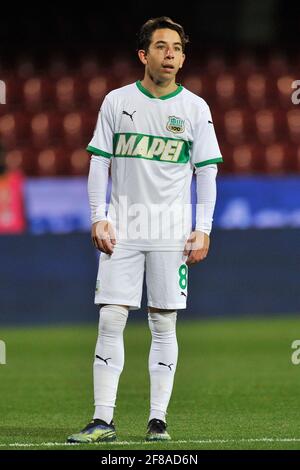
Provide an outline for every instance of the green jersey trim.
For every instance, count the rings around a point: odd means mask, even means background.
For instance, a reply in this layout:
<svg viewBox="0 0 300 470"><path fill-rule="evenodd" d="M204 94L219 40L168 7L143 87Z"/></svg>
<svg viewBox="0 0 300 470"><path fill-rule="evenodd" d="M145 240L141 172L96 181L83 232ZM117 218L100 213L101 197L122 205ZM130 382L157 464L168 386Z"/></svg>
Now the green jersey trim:
<svg viewBox="0 0 300 470"><path fill-rule="evenodd" d="M89 145L86 148L86 150L98 156L102 156L106 158L111 158L113 155L109 153L108 153L96 148Z"/></svg>
<svg viewBox="0 0 300 470"><path fill-rule="evenodd" d="M190 150L192 143L188 141L181 139L133 133L115 133L113 140L114 157L144 158L148 160L184 164L188 162L190 158Z"/></svg>
<svg viewBox="0 0 300 470"><path fill-rule="evenodd" d="M204 161L205 162L195 163L194 166L197 167L201 167L209 164L218 163L222 163L223 161L224 160L220 157L218 158L212 159Z"/></svg>
<svg viewBox="0 0 300 470"><path fill-rule="evenodd" d="M173 92L163 96L159 97L154 96L154 95L142 85L140 80L139 79L136 83L136 85L138 88L142 93L150 98L155 99L165 100L173 97L180 93L183 89L183 86L179 84L178 83L178 88Z"/></svg>

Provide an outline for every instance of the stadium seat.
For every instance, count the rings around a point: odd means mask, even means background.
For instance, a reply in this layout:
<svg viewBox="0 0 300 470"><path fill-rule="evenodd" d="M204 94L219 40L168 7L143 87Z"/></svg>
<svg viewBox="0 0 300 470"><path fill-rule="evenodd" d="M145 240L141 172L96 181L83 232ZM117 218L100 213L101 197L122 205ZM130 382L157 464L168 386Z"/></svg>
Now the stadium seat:
<svg viewBox="0 0 300 470"><path fill-rule="evenodd" d="M7 151L13 149L19 145L23 144L28 134L28 125L27 121L22 114L18 113L9 113L0 117L0 135L1 143Z"/></svg>
<svg viewBox="0 0 300 470"><path fill-rule="evenodd" d="M216 103L220 108L224 109L228 109L238 105L239 101L239 92L237 80L233 74L226 73L224 74L220 74L217 78L215 83Z"/></svg>
<svg viewBox="0 0 300 470"><path fill-rule="evenodd" d="M259 73L254 73L249 76L246 80L246 85L247 103L251 108L256 109L260 109L266 107L268 103L267 100L267 78L265 74Z"/></svg>
<svg viewBox="0 0 300 470"><path fill-rule="evenodd" d="M104 97L111 90L140 78L140 69L126 56L116 57L104 68L96 55L84 55L70 62L71 58L57 54L49 60L48 70L39 70L38 76L36 62L30 57L24 57L18 60L13 71L6 70L4 75L7 93L5 106L0 106L0 139L7 153L10 168L25 168L26 174L77 174L86 174L88 166L84 149L90 140L96 125L98 112ZM182 73L184 86L207 101L210 107L216 132L224 158L224 164L220 166L220 172L246 173L259 171L274 174L299 170L300 124L300 107L292 103L291 98L294 89L290 86L297 77L297 58L289 59L286 54L273 52L264 60L242 50L237 56L227 57L224 53L213 52L196 60L190 67L187 63ZM62 151L62 160L58 165L57 156ZM33 154L33 163L29 160ZM40 161L37 165L37 155Z"/></svg>
<svg viewBox="0 0 300 470"><path fill-rule="evenodd" d="M17 59L14 70L15 70L15 76L21 79L27 80L28 79L35 76L36 74L36 67L32 58L30 56L28 57L21 57Z"/></svg>
<svg viewBox="0 0 300 470"><path fill-rule="evenodd" d="M241 109L235 108L224 113L224 132L225 138L227 143L234 145L240 144L244 142L248 136L250 130L249 123L249 119L247 119L247 112Z"/></svg>
<svg viewBox="0 0 300 470"><path fill-rule="evenodd" d="M186 88L194 93L199 96L209 101L210 105L212 104L211 99L212 92L211 79L210 81L208 77L201 76L198 74L190 74L185 77L183 84Z"/></svg>
<svg viewBox="0 0 300 470"><path fill-rule="evenodd" d="M39 113L33 116L30 123L31 133L31 145L38 149L42 149L49 146L58 144L61 136L61 123L58 114L54 112L52 113Z"/></svg>
<svg viewBox="0 0 300 470"><path fill-rule="evenodd" d="M253 173L257 171L257 159L256 150L252 144L244 144L236 146L233 150L232 157L232 169L233 173L240 174L249 174Z"/></svg>
<svg viewBox="0 0 300 470"><path fill-rule="evenodd" d="M48 77L52 80L58 80L64 77L68 76L68 66L67 62L65 58L59 55L55 55L51 57L50 58L48 64L47 77Z"/></svg>
<svg viewBox="0 0 300 470"><path fill-rule="evenodd" d="M270 145L266 146L264 154L264 159L263 170L268 174L283 174L285 171L287 166L286 155L286 150L284 144L279 143L275 143Z"/></svg>
<svg viewBox="0 0 300 470"><path fill-rule="evenodd" d="M5 147L6 148L12 148L16 146L17 144L17 133L15 116L12 114L7 114L1 117L0 118L0 134L1 142Z"/></svg>
<svg viewBox="0 0 300 470"><path fill-rule="evenodd" d="M208 57L203 67L203 71L207 74L212 77L215 77L225 72L226 68L226 64L224 54L212 53L208 56Z"/></svg>
<svg viewBox="0 0 300 470"><path fill-rule="evenodd" d="M32 176L34 173L34 164L32 156L32 152L28 149L20 148L19 148L6 152L5 157L5 165L8 171L20 171L28 176Z"/></svg>
<svg viewBox="0 0 300 470"><path fill-rule="evenodd" d="M61 149L53 148L46 148L36 154L35 159L35 174L38 176L57 176L66 174L66 159L64 153Z"/></svg>
<svg viewBox="0 0 300 470"><path fill-rule="evenodd" d="M267 108L257 111L254 118L255 123L256 137L259 142L266 145L273 143L277 140L282 137L283 130L282 127L282 112L274 109Z"/></svg>
<svg viewBox="0 0 300 470"><path fill-rule="evenodd" d="M120 81L124 79L124 77L129 76L131 75L133 66L131 61L130 58L123 55L118 55L113 57L112 63L111 67L109 71L107 69L108 76L110 77L110 81L114 82L114 87L119 85Z"/></svg>
<svg viewBox="0 0 300 470"><path fill-rule="evenodd" d="M282 76L289 73L289 66L288 61L286 55L280 52L276 53L272 52L269 57L267 65L267 70L274 78Z"/></svg>
<svg viewBox="0 0 300 470"><path fill-rule="evenodd" d="M255 55L249 52L246 52L242 51L242 53L238 56L234 69L236 74L242 76L242 77L246 77L253 74L256 74L258 70L258 66L257 59Z"/></svg>
<svg viewBox="0 0 300 470"><path fill-rule="evenodd" d="M24 106L27 111L34 112L40 111L49 107L51 103L51 85L49 81L38 77L34 77L25 81L23 87L23 100Z"/></svg>
<svg viewBox="0 0 300 470"><path fill-rule="evenodd" d="M75 175L87 175L89 170L90 158L90 156L87 151L83 148L80 148L75 150L70 154L68 168L68 174Z"/></svg>
<svg viewBox="0 0 300 470"><path fill-rule="evenodd" d="M6 114L10 112L14 112L20 109L20 106L22 102L22 96L21 92L22 86L22 80L15 78L17 77L8 76L6 77L0 77L0 79L4 81L5 85L5 95L6 93L5 100L6 102L4 106L0 104L0 116Z"/></svg>
<svg viewBox="0 0 300 470"><path fill-rule="evenodd" d="M223 159L223 160L222 164L218 165L218 173L221 174L228 174L232 173L232 159L233 149L234 147L225 142L221 139L219 139L220 148Z"/></svg>
<svg viewBox="0 0 300 470"><path fill-rule="evenodd" d="M108 88L107 78L104 76L98 76L93 78L88 82L87 89L87 106L92 110L99 110L102 102L107 92Z"/></svg>
<svg viewBox="0 0 300 470"><path fill-rule="evenodd" d="M282 107L289 108L292 106L292 93L293 91L292 84L296 79L296 77L289 75L283 75L285 76L280 76L277 80L276 84L277 86L278 102L280 103Z"/></svg>
<svg viewBox="0 0 300 470"><path fill-rule="evenodd" d="M15 149L10 151L5 154L5 166L8 171L14 171L18 170L23 171L24 164L22 151L20 150Z"/></svg>
<svg viewBox="0 0 300 470"><path fill-rule="evenodd" d="M82 101L83 94L84 88L80 79L78 81L75 77L69 76L68 77L64 77L58 80L56 83L55 89L56 105L59 111L65 112L72 111L81 106L86 105Z"/></svg>
<svg viewBox="0 0 300 470"><path fill-rule="evenodd" d="M135 67L131 66L130 70L127 72L124 71L124 74L118 78L118 86L120 87L125 86L129 84L134 83L141 78L141 73L140 69Z"/></svg>
<svg viewBox="0 0 300 470"><path fill-rule="evenodd" d="M295 144L300 144L300 109L293 109L289 111L288 111L286 115L287 124L288 136L290 141Z"/></svg>
<svg viewBox="0 0 300 470"><path fill-rule="evenodd" d="M100 73L100 64L98 59L94 56L89 56L91 57L83 57L80 62L79 69L79 73L83 80L85 80L97 77Z"/></svg>
<svg viewBox="0 0 300 470"><path fill-rule="evenodd" d="M92 119L90 114L79 112L73 112L65 115L63 119L62 125L63 133L64 145L69 148L75 149L81 147L85 148L91 138L93 134L93 130L96 124L96 116Z"/></svg>

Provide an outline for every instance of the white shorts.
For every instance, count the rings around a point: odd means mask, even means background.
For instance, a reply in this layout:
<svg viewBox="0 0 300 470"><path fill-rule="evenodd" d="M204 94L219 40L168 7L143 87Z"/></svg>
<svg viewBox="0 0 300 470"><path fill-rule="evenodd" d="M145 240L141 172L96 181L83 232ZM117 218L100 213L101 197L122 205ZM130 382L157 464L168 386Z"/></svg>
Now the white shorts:
<svg viewBox="0 0 300 470"><path fill-rule="evenodd" d="M116 246L112 255L101 253L99 261L99 266L97 278L95 297L95 304L116 304L129 306L129 310L135 310L140 308L142 295L144 272L146 273L146 278L148 306L155 307L161 309L186 309L187 291L188 268L185 262L187 258L182 252L162 252L138 251L122 249Z"/></svg>

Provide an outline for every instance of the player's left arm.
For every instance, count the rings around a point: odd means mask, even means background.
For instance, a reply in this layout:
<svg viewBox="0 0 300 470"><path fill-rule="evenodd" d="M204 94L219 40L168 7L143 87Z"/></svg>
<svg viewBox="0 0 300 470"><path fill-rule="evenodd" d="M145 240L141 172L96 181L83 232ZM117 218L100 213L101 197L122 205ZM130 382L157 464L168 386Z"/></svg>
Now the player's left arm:
<svg viewBox="0 0 300 470"><path fill-rule="evenodd" d="M208 164L208 165L196 168L197 205L196 208L196 222L195 231L192 232L185 245L184 253L187 257L186 264L190 266L199 262L205 259L208 253L210 244L210 234L212 226L213 216L216 200L216 186L217 164Z"/></svg>

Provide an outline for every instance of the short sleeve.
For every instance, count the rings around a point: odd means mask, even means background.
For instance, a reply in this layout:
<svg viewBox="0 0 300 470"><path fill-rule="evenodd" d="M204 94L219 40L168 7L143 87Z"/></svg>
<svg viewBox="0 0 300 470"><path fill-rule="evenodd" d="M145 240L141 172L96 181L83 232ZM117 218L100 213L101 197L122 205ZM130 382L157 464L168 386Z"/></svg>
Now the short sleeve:
<svg viewBox="0 0 300 470"><path fill-rule="evenodd" d="M202 113L201 118L195 128L191 153L191 159L192 163L195 167L199 167L204 166L208 164L219 163L223 162L223 160L218 143L216 136L211 114L208 105Z"/></svg>
<svg viewBox="0 0 300 470"><path fill-rule="evenodd" d="M92 139L87 147L87 150L95 155L102 156L110 159L113 155L113 140L114 130L112 106L110 102L107 97L103 101L98 117L97 124L95 129L94 134Z"/></svg>

